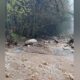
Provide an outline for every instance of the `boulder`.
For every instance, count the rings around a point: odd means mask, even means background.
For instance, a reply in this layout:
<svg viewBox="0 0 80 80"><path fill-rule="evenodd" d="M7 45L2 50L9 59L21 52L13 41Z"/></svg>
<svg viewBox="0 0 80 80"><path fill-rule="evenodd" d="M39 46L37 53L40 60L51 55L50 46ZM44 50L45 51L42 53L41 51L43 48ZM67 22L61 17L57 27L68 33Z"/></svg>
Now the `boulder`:
<svg viewBox="0 0 80 80"><path fill-rule="evenodd" d="M36 44L38 41L35 39L30 39L26 41L25 42L24 46Z"/></svg>

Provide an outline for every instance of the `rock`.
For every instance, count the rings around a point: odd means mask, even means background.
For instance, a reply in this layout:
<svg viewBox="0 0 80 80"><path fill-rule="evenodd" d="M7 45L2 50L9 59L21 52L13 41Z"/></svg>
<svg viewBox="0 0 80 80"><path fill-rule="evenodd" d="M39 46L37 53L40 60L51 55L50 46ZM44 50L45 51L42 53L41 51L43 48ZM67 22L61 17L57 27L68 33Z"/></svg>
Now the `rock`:
<svg viewBox="0 0 80 80"><path fill-rule="evenodd" d="M71 73L67 73L65 72L64 74L68 80L74 80L74 78L72 74Z"/></svg>
<svg viewBox="0 0 80 80"><path fill-rule="evenodd" d="M9 78L9 75L6 74L6 78Z"/></svg>
<svg viewBox="0 0 80 80"><path fill-rule="evenodd" d="M54 41L55 43L59 43L58 38L56 37L54 37Z"/></svg>
<svg viewBox="0 0 80 80"><path fill-rule="evenodd" d="M74 39L70 39L67 43L71 48L74 48Z"/></svg>
<svg viewBox="0 0 80 80"><path fill-rule="evenodd" d="M25 41L25 42L24 46L31 45L32 45L38 42L36 39L32 39Z"/></svg>
<svg viewBox="0 0 80 80"><path fill-rule="evenodd" d="M31 39L26 42L36 43L38 41L35 39Z"/></svg>
<svg viewBox="0 0 80 80"><path fill-rule="evenodd" d="M48 63L44 62L45 63L41 63L44 65L48 65Z"/></svg>
<svg viewBox="0 0 80 80"><path fill-rule="evenodd" d="M70 48L67 47L62 49L67 50L71 52L72 53L74 53L74 50Z"/></svg>
<svg viewBox="0 0 80 80"><path fill-rule="evenodd" d="M71 48L69 47L63 47L64 50L71 50Z"/></svg>
<svg viewBox="0 0 80 80"><path fill-rule="evenodd" d="M69 44L73 44L74 43L74 39L70 39L67 43Z"/></svg>

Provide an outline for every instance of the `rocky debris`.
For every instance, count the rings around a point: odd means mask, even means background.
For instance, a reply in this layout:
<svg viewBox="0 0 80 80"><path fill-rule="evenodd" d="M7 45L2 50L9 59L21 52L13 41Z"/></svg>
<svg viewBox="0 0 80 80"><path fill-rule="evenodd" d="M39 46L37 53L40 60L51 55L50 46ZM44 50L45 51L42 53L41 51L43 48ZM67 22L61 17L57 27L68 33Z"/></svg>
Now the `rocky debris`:
<svg viewBox="0 0 80 80"><path fill-rule="evenodd" d="M6 66L5 64L6 72L6 80L8 79L9 80L74 80L74 78L72 74L73 72L73 66L74 68L73 61L73 56L72 51L74 51L68 44L60 42L60 40L56 47L54 40L51 40L51 43L47 41L43 41L40 42L36 40L32 39L25 41L27 42L27 46L17 47L8 49L6 53L6 60L5 58ZM29 43L30 40L30 43L33 43L31 44L29 44ZM44 43L46 42L46 44Z"/></svg>
<svg viewBox="0 0 80 80"><path fill-rule="evenodd" d="M68 56L73 54L74 53L74 49L73 49L68 45L60 43L54 46L52 45L49 45L49 48L52 54L58 56Z"/></svg>
<svg viewBox="0 0 80 80"><path fill-rule="evenodd" d="M70 80L74 80L74 78L72 74L70 73L65 72L64 74L66 78L66 79Z"/></svg>
<svg viewBox="0 0 80 80"><path fill-rule="evenodd" d="M71 48L74 49L74 44L70 44Z"/></svg>
<svg viewBox="0 0 80 80"><path fill-rule="evenodd" d="M39 43L35 45L38 47L43 47L45 45L41 43Z"/></svg>
<svg viewBox="0 0 80 80"><path fill-rule="evenodd" d="M74 43L74 39L72 37L68 42L68 44L73 44Z"/></svg>
<svg viewBox="0 0 80 80"><path fill-rule="evenodd" d="M58 37L54 37L53 39L55 43L59 43Z"/></svg>
<svg viewBox="0 0 80 80"><path fill-rule="evenodd" d="M32 39L25 41L24 46L36 44L38 41L35 39Z"/></svg>
<svg viewBox="0 0 80 80"><path fill-rule="evenodd" d="M16 46L18 45L18 42L11 36L13 35L8 35L6 38L6 43L5 44L7 47L11 47L11 45Z"/></svg>
<svg viewBox="0 0 80 80"><path fill-rule="evenodd" d="M67 43L70 47L71 45L71 48L74 48L74 39L72 37Z"/></svg>
<svg viewBox="0 0 80 80"><path fill-rule="evenodd" d="M18 42L16 41L6 41L5 45L8 47L12 46L10 45L17 46L18 44Z"/></svg>

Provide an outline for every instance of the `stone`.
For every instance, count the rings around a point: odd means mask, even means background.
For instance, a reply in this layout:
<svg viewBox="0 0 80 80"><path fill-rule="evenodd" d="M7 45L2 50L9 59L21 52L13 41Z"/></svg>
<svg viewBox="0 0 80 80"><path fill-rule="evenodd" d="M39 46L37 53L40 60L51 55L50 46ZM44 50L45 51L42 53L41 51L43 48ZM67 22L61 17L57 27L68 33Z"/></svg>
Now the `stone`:
<svg viewBox="0 0 80 80"><path fill-rule="evenodd" d="M30 39L26 41L25 42L24 46L31 45L32 45L38 42L36 39Z"/></svg>

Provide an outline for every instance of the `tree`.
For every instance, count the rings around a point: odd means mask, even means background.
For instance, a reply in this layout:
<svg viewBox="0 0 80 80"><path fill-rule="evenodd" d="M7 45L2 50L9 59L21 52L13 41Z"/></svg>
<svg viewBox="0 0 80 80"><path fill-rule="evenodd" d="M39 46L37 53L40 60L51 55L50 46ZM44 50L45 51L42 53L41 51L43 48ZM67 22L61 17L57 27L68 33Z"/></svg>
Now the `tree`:
<svg viewBox="0 0 80 80"><path fill-rule="evenodd" d="M40 37L44 35L47 36L51 36L57 33L58 32L57 29L57 25L58 25L64 21L65 20L69 19L68 15L70 14L70 15L72 14L66 6L66 5L70 4L68 2L68 0L64 1L66 0L8 0L7 3L7 28L5 29L13 30L13 32L15 32L20 35L22 35L28 37Z"/></svg>

